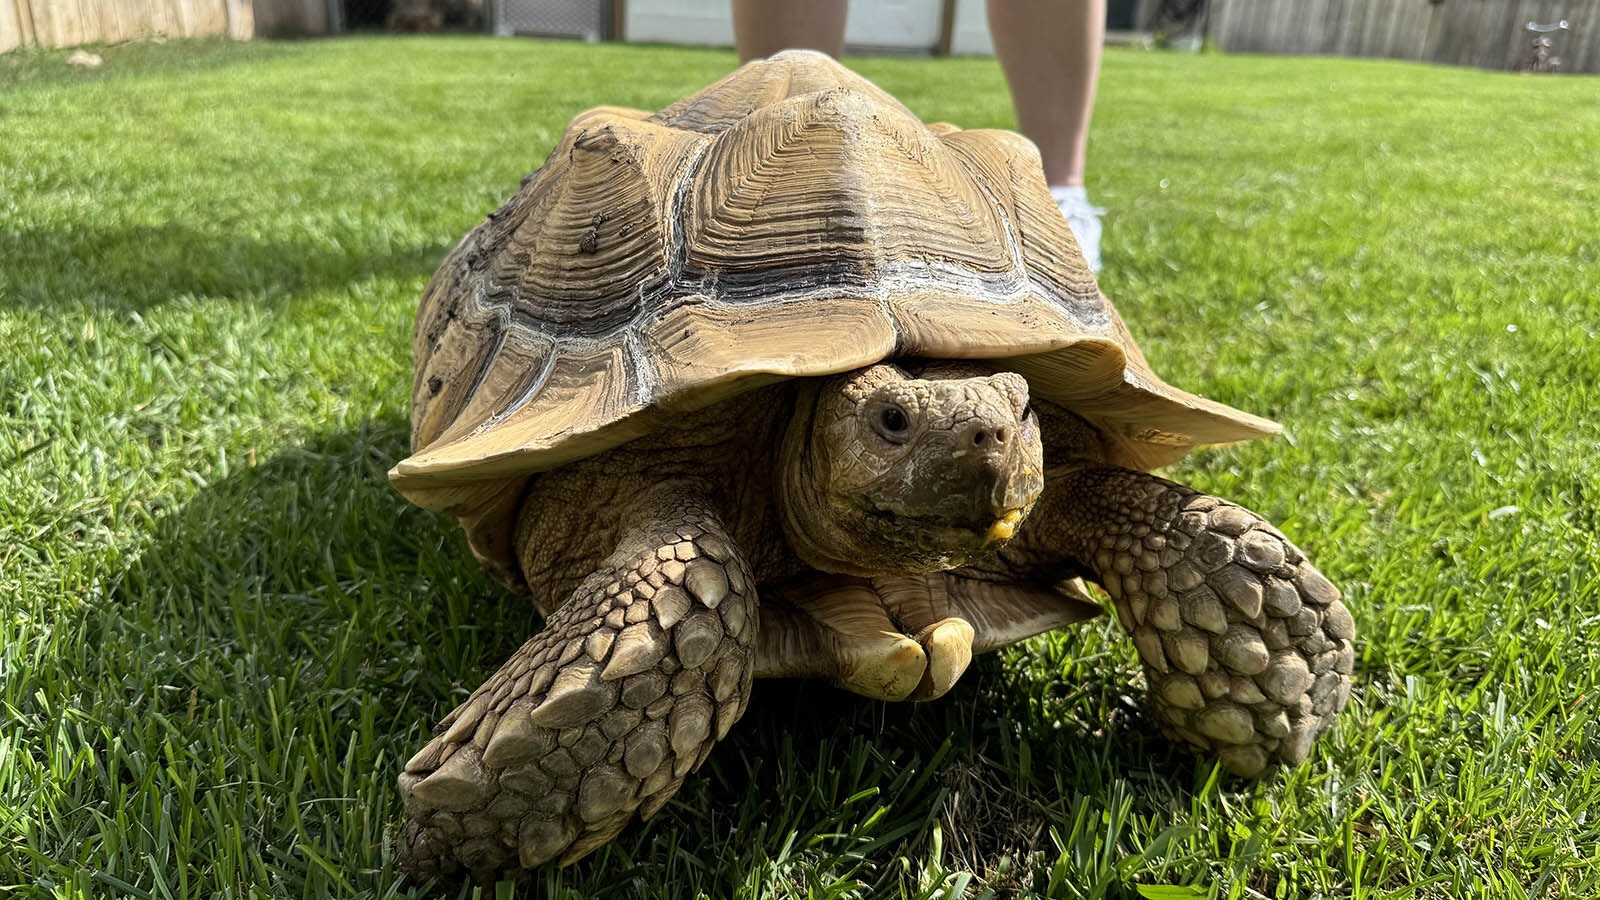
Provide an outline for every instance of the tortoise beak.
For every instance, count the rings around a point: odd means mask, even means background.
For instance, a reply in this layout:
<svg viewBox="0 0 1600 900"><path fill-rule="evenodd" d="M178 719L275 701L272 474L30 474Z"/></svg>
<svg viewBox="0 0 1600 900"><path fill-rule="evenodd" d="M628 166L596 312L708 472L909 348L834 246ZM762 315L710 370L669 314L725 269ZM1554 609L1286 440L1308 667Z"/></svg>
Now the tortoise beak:
<svg viewBox="0 0 1600 900"><path fill-rule="evenodd" d="M1008 465L998 472L990 498L990 511L995 518L985 534L985 546L994 546L1012 538L1041 494L1044 486L1042 467L1037 460L1030 458L1029 449L1036 450L1039 446L1036 433L1025 433L1024 438L1031 438L1031 448L1026 444L1017 448L1017 454L1007 461Z"/></svg>
<svg viewBox="0 0 1600 900"><path fill-rule="evenodd" d="M994 505L996 517L985 534L985 546L995 546L1011 539L1020 527L1042 492L1043 486L1043 477L1038 467L1024 464L1004 485L1004 496Z"/></svg>
<svg viewBox="0 0 1600 900"><path fill-rule="evenodd" d="M986 534L985 541L986 545L996 545L1012 538L1023 518L1024 513L1023 509L1013 509L1008 511L993 523Z"/></svg>

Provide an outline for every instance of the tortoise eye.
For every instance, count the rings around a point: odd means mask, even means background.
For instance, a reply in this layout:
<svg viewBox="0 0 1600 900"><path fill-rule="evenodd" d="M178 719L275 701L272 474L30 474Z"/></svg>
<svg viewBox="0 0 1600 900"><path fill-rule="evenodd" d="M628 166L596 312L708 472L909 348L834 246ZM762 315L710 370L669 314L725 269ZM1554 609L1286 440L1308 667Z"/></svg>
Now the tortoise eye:
<svg viewBox="0 0 1600 900"><path fill-rule="evenodd" d="M897 405L891 404L884 407L878 414L876 423L879 431L884 437L896 442L903 441L906 436L909 425L909 419L905 411Z"/></svg>

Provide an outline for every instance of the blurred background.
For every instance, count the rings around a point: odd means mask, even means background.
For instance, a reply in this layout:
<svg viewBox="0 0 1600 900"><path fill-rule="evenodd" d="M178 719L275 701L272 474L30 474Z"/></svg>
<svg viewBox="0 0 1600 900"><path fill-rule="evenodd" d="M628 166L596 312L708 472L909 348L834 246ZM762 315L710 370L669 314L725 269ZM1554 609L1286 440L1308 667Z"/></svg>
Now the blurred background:
<svg viewBox="0 0 1600 900"><path fill-rule="evenodd" d="M1108 41L1192 49L1208 45L1234 52L1382 57L1499 69L1580 72L1600 72L1600 0L1107 0ZM377 30L409 32L483 32L606 41L731 46L731 5L725 0L0 0L0 52L20 45L66 47L158 36L302 37ZM850 4L848 43L852 49L915 54L985 55L992 52L981 0L858 0Z"/></svg>

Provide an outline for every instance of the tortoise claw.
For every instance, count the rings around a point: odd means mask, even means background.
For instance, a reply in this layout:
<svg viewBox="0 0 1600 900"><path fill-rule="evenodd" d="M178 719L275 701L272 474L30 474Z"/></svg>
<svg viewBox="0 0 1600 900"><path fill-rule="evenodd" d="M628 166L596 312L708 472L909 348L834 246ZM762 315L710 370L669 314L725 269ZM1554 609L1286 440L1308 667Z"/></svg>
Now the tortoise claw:
<svg viewBox="0 0 1600 900"><path fill-rule="evenodd" d="M975 632L972 625L963 619L950 617L928 626L915 636L926 652L928 664L921 680L908 699L915 701L935 700L950 690L971 662Z"/></svg>

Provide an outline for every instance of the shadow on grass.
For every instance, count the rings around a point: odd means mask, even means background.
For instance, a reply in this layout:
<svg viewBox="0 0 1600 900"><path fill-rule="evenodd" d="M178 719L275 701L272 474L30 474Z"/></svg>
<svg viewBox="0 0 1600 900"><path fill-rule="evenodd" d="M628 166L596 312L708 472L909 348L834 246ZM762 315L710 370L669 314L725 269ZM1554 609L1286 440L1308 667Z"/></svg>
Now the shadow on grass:
<svg viewBox="0 0 1600 900"><path fill-rule="evenodd" d="M130 697L130 717L154 714L189 723L182 728L208 786L255 785L210 813L203 828L259 835L261 846L250 848L294 894L341 888L341 878L380 895L394 886L392 839L401 814L393 780L404 760L426 740L432 723L459 702L539 626L530 604L495 587L475 566L454 526L407 505L388 485L383 472L405 452L406 424L395 416L351 432L320 435L206 488L174 514L157 519L155 541L121 582L95 636L109 668L133 664L145 689ZM1028 659L1005 665L991 656L978 662L950 697L931 704L881 704L811 682L760 682L747 715L673 801L647 824L631 826L610 846L566 870L538 872L532 885L542 896L656 894L729 896L751 885L915 885L938 829L943 864L1002 881L1047 873L1059 853L1049 831L1067 833L1081 808L1108 808L1129 779L1164 783L1163 797L1192 779L1192 766L1139 717L1117 672L1089 668L1086 681L1061 682ZM202 851L226 854L227 842L202 830L193 836Z"/></svg>
<svg viewBox="0 0 1600 900"><path fill-rule="evenodd" d="M368 247L342 247L327 238L308 234L295 241L267 241L239 232L200 230L176 222L161 225L102 229L89 225L0 232L0 258L8 262L0 278L0 307L41 310L58 309L63 302L89 303L112 310L142 310L184 295L231 299L267 299L347 287L372 278L431 275L449 250L449 244L433 243L385 251Z"/></svg>

